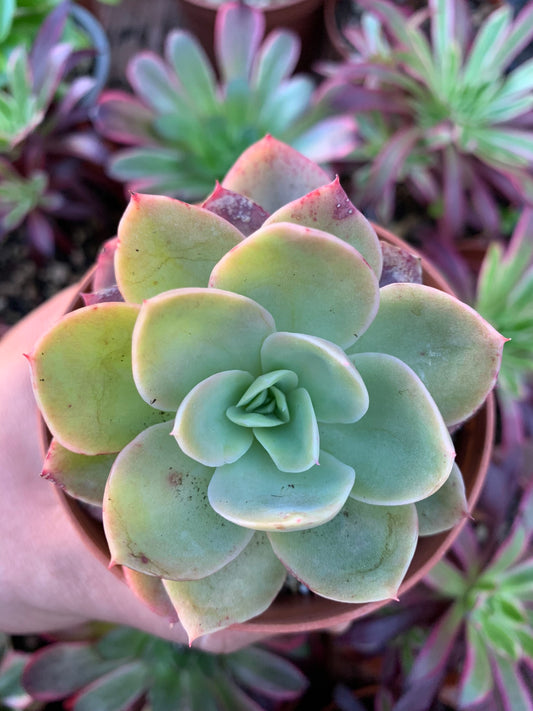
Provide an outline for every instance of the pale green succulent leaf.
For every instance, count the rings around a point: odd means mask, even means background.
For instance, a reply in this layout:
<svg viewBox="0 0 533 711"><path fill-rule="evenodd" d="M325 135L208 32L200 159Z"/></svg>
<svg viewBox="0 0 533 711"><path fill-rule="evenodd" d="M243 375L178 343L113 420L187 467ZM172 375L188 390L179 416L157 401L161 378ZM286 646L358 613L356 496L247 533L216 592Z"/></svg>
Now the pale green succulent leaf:
<svg viewBox="0 0 533 711"><path fill-rule="evenodd" d="M160 578L152 575L145 574L124 566L122 572L128 586L136 596L140 600L154 612L160 616L167 618L170 623L174 623L178 621L177 615Z"/></svg>
<svg viewBox="0 0 533 711"><path fill-rule="evenodd" d="M144 399L163 409L176 410L183 399L198 383L216 373L229 370L243 370L257 377L260 373L260 350L263 340L274 331L274 323L270 314L259 304L241 295L214 289L197 289L189 288L166 292L144 302L133 335L133 373L139 391Z"/></svg>
<svg viewBox="0 0 533 711"><path fill-rule="evenodd" d="M257 412L248 412L245 408L233 406L227 409L226 414L229 419L232 422L245 428L251 428L260 427L264 428L277 427L283 424L284 421L274 414L268 414Z"/></svg>
<svg viewBox="0 0 533 711"><path fill-rule="evenodd" d="M255 300L269 310L275 320L278 330L302 333L321 337L345 348L354 343L358 335L366 330L377 312L379 296L378 282L370 267L357 251L347 243L325 232L289 223L276 223L259 229L240 243L220 260L213 270L209 282L210 287L238 292Z"/></svg>
<svg viewBox="0 0 533 711"><path fill-rule="evenodd" d="M308 392L303 388L298 388L289 392L286 397L290 417L289 421L274 428L254 428L253 432L256 438L269 454L277 468L283 472L295 473L304 471L309 469L318 462L319 450L319 443L318 426L311 399Z"/></svg>
<svg viewBox="0 0 533 711"><path fill-rule="evenodd" d="M366 353L354 357L354 362L368 390L370 406L364 417L354 424L320 424L320 446L333 454L355 469L357 475L352 493L353 497L364 502L385 505L407 504L428 497L441 487L450 474L455 454L451 438L435 403L419 378L406 364L394 357L379 353Z"/></svg>
<svg viewBox="0 0 533 711"><path fill-rule="evenodd" d="M216 76L207 56L198 41L192 35L180 30L170 32L166 42L166 54L167 60L172 67L179 81L181 89L193 111L203 114L208 114L217 110L218 101L216 94Z"/></svg>
<svg viewBox="0 0 533 711"><path fill-rule="evenodd" d="M330 176L315 163L301 155L298 151L270 136L266 136L243 152L228 172L222 183L223 187L244 195L251 199L268 212L271 213L287 203L331 181ZM269 169L265 170L264 165L268 165Z"/></svg>
<svg viewBox="0 0 533 711"><path fill-rule="evenodd" d="M275 553L293 575L306 584L311 590L324 597L340 601L354 603L375 601L395 598L400 584L406 572L415 550L417 539L417 519L414 505L388 507L369 505L349 498L335 518L321 526L309 530L286 533L272 532L268 534Z"/></svg>
<svg viewBox="0 0 533 711"><path fill-rule="evenodd" d="M259 614L268 608L280 590L286 577L286 570L273 553L269 542L264 534L256 533L246 547L234 560L217 572L200 580L179 582L164 580L166 590L178 613L180 621L188 634L190 643L195 639L203 635L226 627L231 624L245 621Z"/></svg>
<svg viewBox="0 0 533 711"><path fill-rule="evenodd" d="M467 656L464 670L459 683L459 701L461 708L465 708L477 704L487 697L493 687L493 675L485 642L473 623L468 623L466 627L467 649Z"/></svg>
<svg viewBox="0 0 533 711"><path fill-rule="evenodd" d="M299 199L285 205L279 209L266 220L265 225L281 222L292 222L328 232L347 242L357 250L369 264L379 280L381 274L382 266L382 251L375 231L369 222L355 207L351 202L342 187L337 176L334 181L315 190Z"/></svg>
<svg viewBox="0 0 533 711"><path fill-rule="evenodd" d="M297 373L299 385L309 393L318 422L328 422L347 423L356 421L362 417L368 408L368 392L360 375L344 351L334 344L320 338L297 333L276 332L266 338L261 349L261 362L264 370L273 370L284 366Z"/></svg>
<svg viewBox="0 0 533 711"><path fill-rule="evenodd" d="M129 79L139 97L156 113L163 113L172 112L173 108L182 101L179 88L173 79L169 68L160 57L153 53L147 52L138 55L133 58L129 67Z"/></svg>
<svg viewBox="0 0 533 711"><path fill-rule="evenodd" d="M456 424L464 420L479 408L495 384L505 340L495 329L470 307L444 292L422 285L402 283L389 285L381 289L379 312L370 327L349 351L349 353L378 352L387 353L401 359L413 369L426 385L448 425Z"/></svg>
<svg viewBox="0 0 533 711"><path fill-rule="evenodd" d="M172 579L199 579L218 570L239 554L248 543L252 534L248 529L236 526L216 514L208 503L206 493L213 470L187 457L180 449L171 434L171 422L149 428L133 440L117 457L108 481L104 498L104 528L110 548L113 563L123 564L140 572Z"/></svg>
<svg viewBox="0 0 533 711"><path fill-rule="evenodd" d="M416 506L419 522L419 536L431 535L451 529L468 515L468 504L466 499L464 482L459 467L454 463L449 477L435 493L426 498L416 502Z"/></svg>
<svg viewBox="0 0 533 711"><path fill-rule="evenodd" d="M32 371L32 382L39 407L52 434L64 447L82 454L92 455L117 452L145 428L168 419L168 415L149 406L139 395L132 376L131 363L132 332L139 310L137 305L120 303L102 303L72 311L41 338L29 358Z"/></svg>
<svg viewBox="0 0 533 711"><path fill-rule="evenodd" d="M239 525L259 530L298 530L318 526L334 517L346 500L353 485L355 471L324 451L320 452L319 463L304 472L293 474L280 472L266 451L258 444L254 444L244 456L236 462L217 469L209 485L208 494L210 503L219 514Z"/></svg>
<svg viewBox="0 0 533 711"><path fill-rule="evenodd" d="M206 286L211 270L218 260L242 239L242 234L226 220L205 209L163 196L134 194L121 220L118 231L119 241L115 261L117 282L125 300L138 303L161 292L181 287Z"/></svg>
<svg viewBox="0 0 533 711"><path fill-rule="evenodd" d="M240 399L236 404L239 407L246 407L250 405L258 395L265 391L272 386L276 386L286 393L296 388L298 384L298 376L293 372L287 369L281 368L263 368L267 372L255 379L251 386L246 390Z"/></svg>
<svg viewBox="0 0 533 711"><path fill-rule="evenodd" d="M233 423L226 415L226 410L236 402L253 380L253 376L244 371L232 370L214 374L202 381L192 389L181 403L178 409L172 433L184 453L206 466L215 467L232 462L239 458L248 450L253 440L253 434L251 430Z"/></svg>
<svg viewBox="0 0 533 711"><path fill-rule="evenodd" d="M106 482L116 455L114 454L89 455L75 453L65 448L56 440L52 439L43 467L42 476L55 484L72 496L80 500L93 505L101 506Z"/></svg>

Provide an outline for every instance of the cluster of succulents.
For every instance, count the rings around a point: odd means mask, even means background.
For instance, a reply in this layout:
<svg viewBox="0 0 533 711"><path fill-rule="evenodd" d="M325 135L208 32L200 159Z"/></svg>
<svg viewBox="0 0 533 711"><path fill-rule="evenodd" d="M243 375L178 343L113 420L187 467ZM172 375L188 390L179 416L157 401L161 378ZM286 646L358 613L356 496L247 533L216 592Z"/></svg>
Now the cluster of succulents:
<svg viewBox="0 0 533 711"><path fill-rule="evenodd" d="M61 3L46 17L28 53L24 46L17 46L10 54L6 69L4 84L0 90L0 239L18 228L23 229L31 247L38 256L51 257L57 244L67 248L71 242L67 225L84 220L93 220L104 213L102 194L109 196L113 193L111 181L106 177L103 168L108 156L108 149L89 123L90 112L106 75L106 60L96 62L94 74L87 75L87 51L78 51L62 38L65 25L74 11L67 3ZM82 8L76 8L76 15L85 13ZM112 212L110 199L106 208ZM79 75L71 73L77 68Z"/></svg>
<svg viewBox="0 0 533 711"><path fill-rule="evenodd" d="M79 498L103 506L103 522L113 565L121 564L129 585L157 611L182 622L191 639L257 615L272 603L290 572L318 595L347 603L395 598L419 538L451 527L466 515L467 505L448 427L462 422L481 406L497 376L504 338L470 308L448 294L418 283L391 283L380 288L383 261L380 243L372 227L351 203L337 181L287 145L268 136L245 151L202 207L161 196L134 194L119 226L112 276L98 281L105 288L64 318L39 340L29 358L36 398L53 438L42 473Z"/></svg>
<svg viewBox="0 0 533 711"><path fill-rule="evenodd" d="M186 30L176 29L167 36L164 59L152 52L141 52L129 62L127 75L136 95L114 90L103 92L94 122L101 134L126 148L118 149L109 162L110 175L127 184L129 190L167 195L187 200L203 200L211 190L215 180L221 180L244 149L268 133L287 143L317 162L331 161L347 155L355 146L355 121L349 116L334 116L327 102L317 100L314 80L306 74L293 75L300 53L300 40L292 31L285 29L274 30L263 40L266 19L261 11L242 3L223 3L217 14L214 45L217 68L213 67L197 39Z"/></svg>
<svg viewBox="0 0 533 711"><path fill-rule="evenodd" d="M499 206L503 200L516 206L531 202L533 194L531 116L533 105L533 83L531 61L517 62L518 55L533 40L533 6L529 2L515 19L510 4L504 4L486 17L476 32L473 15L461 0L429 0L426 8L414 13L385 0L358 0L354 3L364 15L345 29L345 39L353 46L349 59L341 65L323 66L324 71L332 76L323 88L338 109L353 111L358 121L360 141L351 157L360 165L355 175L355 198L361 205L373 207L381 220L389 220L396 205L396 187L406 185L410 195L431 209L438 216L446 235L461 236L467 226L497 236L500 228Z"/></svg>

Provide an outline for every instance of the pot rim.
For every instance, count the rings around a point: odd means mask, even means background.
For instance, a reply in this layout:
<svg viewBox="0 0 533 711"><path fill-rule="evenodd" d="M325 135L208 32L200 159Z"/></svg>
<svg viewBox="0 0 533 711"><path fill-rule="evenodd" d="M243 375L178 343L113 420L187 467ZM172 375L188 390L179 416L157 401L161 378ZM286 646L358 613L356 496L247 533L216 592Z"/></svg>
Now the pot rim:
<svg viewBox="0 0 533 711"><path fill-rule="evenodd" d="M228 629L257 633L277 634L315 631L347 623L367 615L389 604L390 600L365 603L345 603L331 600L312 593L308 595L280 594L263 613L247 621L230 625ZM466 471L469 475L466 482L468 510L473 510L481 492L491 458L495 426L495 400L492 391L481 407L460 428L455 434L456 440L457 462L464 476ZM399 597L411 590L449 550L467 521L466 517L451 529L436 535L419 538L414 556L398 592ZM87 546L108 570L125 583L121 566L109 567L110 555L101 523L89 515L80 503L56 486L56 491L62 505L74 527ZM372 224L380 239L407 250L422 261L424 283L454 296L453 291L441 274L422 254L386 229ZM95 271L95 266L84 277L66 312L81 307L80 293L89 287ZM47 452L51 436L43 417L39 414L43 455Z"/></svg>

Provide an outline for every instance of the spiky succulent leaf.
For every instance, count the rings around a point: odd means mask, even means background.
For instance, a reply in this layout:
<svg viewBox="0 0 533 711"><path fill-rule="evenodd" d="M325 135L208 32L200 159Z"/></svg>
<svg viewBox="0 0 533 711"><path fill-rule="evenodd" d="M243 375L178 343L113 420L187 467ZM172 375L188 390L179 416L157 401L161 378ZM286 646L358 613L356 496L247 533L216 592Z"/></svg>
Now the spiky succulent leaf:
<svg viewBox="0 0 533 711"><path fill-rule="evenodd" d="M266 220L265 225L280 222L292 222L330 233L347 242L351 245L363 256L379 279L381 274L382 264L382 252L375 231L367 220L352 204L342 187L337 176L334 181L313 191L299 199L289 203L278 209Z"/></svg>
<svg viewBox="0 0 533 711"><path fill-rule="evenodd" d="M211 270L218 260L242 239L242 234L225 220L202 208L162 196L139 195L133 196L119 226L119 240L115 261L117 282L122 293L127 301L138 303L164 291L183 287L206 286Z"/></svg>
<svg viewBox="0 0 533 711"><path fill-rule="evenodd" d="M131 344L133 328L140 309L135 304L113 303L102 303L77 310L69 314L39 340L30 358L34 391L42 413L50 430L59 443L74 452L91 455L117 452L145 428L168 419L168 415L148 405L139 395L132 377L131 356Z"/></svg>
<svg viewBox="0 0 533 711"><path fill-rule="evenodd" d="M320 337L344 347L351 345L373 320L378 307L378 283L374 274L366 262L354 248L330 234L291 223L276 223L262 228L244 240L220 260L211 273L208 286L244 294L262 305L272 314L278 330L302 333Z"/></svg>
<svg viewBox="0 0 533 711"><path fill-rule="evenodd" d="M47 452L42 473L43 478L51 481L75 498L94 505L101 506L106 482L116 455L110 454L92 455L78 454L63 447L57 440L53 439Z"/></svg>
<svg viewBox="0 0 533 711"><path fill-rule="evenodd" d="M176 582L165 580L164 585L178 613L180 621L186 630L191 644L198 636L224 628L231 624L244 621L262 612L268 607L279 591L286 577L286 570L273 553L265 534L256 533L246 547L234 560L217 572L201 580Z"/></svg>
<svg viewBox="0 0 533 711"><path fill-rule="evenodd" d="M176 411L182 400L198 383L216 373L228 370L242 370L258 376L261 372L260 347L266 336L274 331L274 322L268 311L252 300L234 293L212 289L180 289L164 293L143 302L133 335L133 374L139 391L146 401L162 408Z"/></svg>
<svg viewBox="0 0 533 711"><path fill-rule="evenodd" d="M370 505L348 498L340 513L327 523L312 529L287 533L273 532L268 533L273 549L287 568L313 591L325 597L346 602L363 602L383 600L396 597L398 589L413 555L417 539L417 525L415 505L387 507Z"/></svg>
<svg viewBox="0 0 533 711"><path fill-rule="evenodd" d="M421 381L412 370L397 358L378 353L366 353L353 357L354 362L368 390L370 407L364 417L352 424L320 424L321 447L337 456L356 471L356 478L352 494L353 498L370 503L385 505L407 504L424 498L436 491L446 480L451 470L455 453L448 431L434 402Z"/></svg>
<svg viewBox="0 0 533 711"><path fill-rule="evenodd" d="M427 386L448 426L463 421L479 407L495 384L505 339L472 309L452 296L427 286L403 283L389 285L381 289L379 312L370 327L350 349L348 353L381 352L395 356L410 366Z"/></svg>
<svg viewBox="0 0 533 711"><path fill-rule="evenodd" d="M144 431L120 452L111 472L104 496L104 527L110 547L113 562L123 564L138 571L171 579L198 579L215 572L235 557L251 539L252 531L236 526L216 514L209 504L206 493L213 470L189 458L181 452L174 438L170 437L171 423L164 423ZM135 516L127 515L135 510Z"/></svg>
<svg viewBox="0 0 533 711"><path fill-rule="evenodd" d="M271 531L275 530L294 531L317 526L334 517L346 501L354 481L354 470L326 452L321 452L315 465L303 472L291 473L280 471L260 445L255 443L246 454L236 462L216 469L209 485L208 494L211 505L220 515L239 525L258 530Z"/></svg>
<svg viewBox="0 0 533 711"><path fill-rule="evenodd" d="M330 176L317 165L294 149L271 136L267 136L243 152L226 175L221 186L246 196L264 208L267 212L272 213L287 203L297 199L330 181ZM266 163L269 167L267 172L263 167Z"/></svg>

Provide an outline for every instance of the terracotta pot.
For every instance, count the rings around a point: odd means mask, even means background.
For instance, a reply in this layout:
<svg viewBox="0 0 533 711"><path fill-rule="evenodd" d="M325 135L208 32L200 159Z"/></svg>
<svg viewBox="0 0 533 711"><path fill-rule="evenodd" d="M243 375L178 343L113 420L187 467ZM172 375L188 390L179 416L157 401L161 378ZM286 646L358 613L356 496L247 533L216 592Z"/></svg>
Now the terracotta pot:
<svg viewBox="0 0 533 711"><path fill-rule="evenodd" d="M344 624L367 615L390 603L385 601L362 604L356 604L337 602L311 594L306 596L302 595L281 594L264 613L246 622L232 626L251 633L280 634L319 630ZM454 440L457 454L456 461L463 475L469 508L472 512L480 493L491 457L495 418L494 413L494 399L492 393L478 412L455 433ZM417 584L444 555L456 539L463 525L463 521L450 531L419 539L413 559L399 591L400 597ZM110 556L102 525L76 500L70 497L57 488L57 492L73 524L94 554L107 568ZM436 269L415 250L391 233L378 226L374 226L380 239L405 249L422 259L424 284L452 294L452 290ZM43 455L47 451L51 437L41 417ZM80 283L80 292L90 290L92 271ZM81 298L77 296L70 310L83 306ZM111 569L114 574L122 577L120 565Z"/></svg>
<svg viewBox="0 0 533 711"><path fill-rule="evenodd" d="M309 69L317 57L323 42L323 0L288 0L284 2L279 2L271 6L261 7L261 11L264 13L267 33L274 29L286 28L295 32L301 38L301 53L298 67L299 71ZM212 61L214 60L213 43L215 21L218 5L207 0L178 0L185 25L198 39Z"/></svg>

